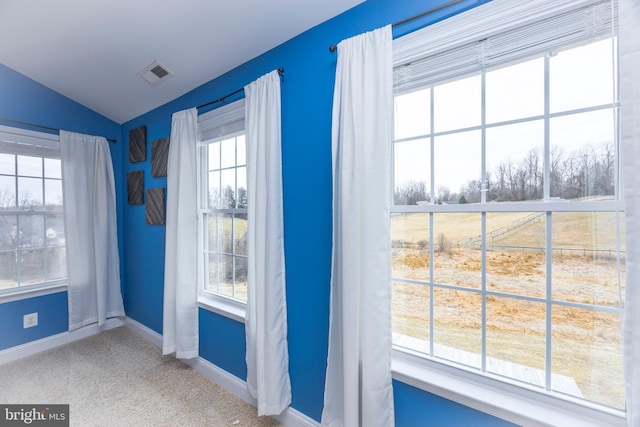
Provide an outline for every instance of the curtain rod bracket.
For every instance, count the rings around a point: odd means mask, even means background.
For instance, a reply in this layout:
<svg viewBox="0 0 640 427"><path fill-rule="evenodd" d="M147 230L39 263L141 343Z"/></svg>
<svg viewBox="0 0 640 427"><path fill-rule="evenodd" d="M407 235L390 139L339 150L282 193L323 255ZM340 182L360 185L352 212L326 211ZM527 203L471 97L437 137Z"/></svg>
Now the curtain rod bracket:
<svg viewBox="0 0 640 427"><path fill-rule="evenodd" d="M279 67L277 70L278 74L281 79L281 82L283 82L285 81L284 72L284 67Z"/></svg>

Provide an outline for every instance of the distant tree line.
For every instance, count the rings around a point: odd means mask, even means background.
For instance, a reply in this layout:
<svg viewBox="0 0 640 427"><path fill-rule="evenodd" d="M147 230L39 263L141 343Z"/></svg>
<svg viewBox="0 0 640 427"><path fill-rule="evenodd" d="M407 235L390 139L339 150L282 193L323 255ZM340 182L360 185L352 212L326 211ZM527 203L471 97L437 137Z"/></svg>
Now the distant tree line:
<svg viewBox="0 0 640 427"><path fill-rule="evenodd" d="M231 186L227 185L219 195L218 190L211 190L209 193L209 206L214 206L221 209L232 208L247 208L247 190L243 187L238 188L237 194Z"/></svg>
<svg viewBox="0 0 640 427"><path fill-rule="evenodd" d="M615 188L615 149L612 141L598 146L588 145L565 156L560 147L552 146L550 153L550 196L571 199L593 196L613 195ZM487 201L520 201L541 199L544 194L544 156L537 147L529 151L526 156L518 161L506 160L497 165L493 171L487 172L485 177ZM482 182L478 179L469 181L456 192L445 186L439 186L436 190L435 203L476 203L481 201ZM409 181L395 189L394 200L395 204L414 205L421 201L430 202L429 191L424 181Z"/></svg>

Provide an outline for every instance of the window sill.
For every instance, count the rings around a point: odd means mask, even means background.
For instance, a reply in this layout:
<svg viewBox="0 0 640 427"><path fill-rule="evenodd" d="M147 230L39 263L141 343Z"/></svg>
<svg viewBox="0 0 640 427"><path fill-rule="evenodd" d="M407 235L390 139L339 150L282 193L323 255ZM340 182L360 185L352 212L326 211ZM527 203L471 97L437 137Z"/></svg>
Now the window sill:
<svg viewBox="0 0 640 427"><path fill-rule="evenodd" d="M12 288L0 291L0 304L5 303L33 298L37 297L67 291L67 283L58 283L59 284L25 286L23 287Z"/></svg>
<svg viewBox="0 0 640 427"><path fill-rule="evenodd" d="M495 379L440 362L426 359L403 348L394 346L392 360L392 371L394 379L447 399L520 425L532 426L565 425L597 426L602 427L626 426L626 418L624 412L600 406L557 394L540 392L523 386L511 384L501 379Z"/></svg>
<svg viewBox="0 0 640 427"><path fill-rule="evenodd" d="M244 324L246 313L246 304L232 299L212 294L205 292L199 293L198 301L199 307L239 322Z"/></svg>

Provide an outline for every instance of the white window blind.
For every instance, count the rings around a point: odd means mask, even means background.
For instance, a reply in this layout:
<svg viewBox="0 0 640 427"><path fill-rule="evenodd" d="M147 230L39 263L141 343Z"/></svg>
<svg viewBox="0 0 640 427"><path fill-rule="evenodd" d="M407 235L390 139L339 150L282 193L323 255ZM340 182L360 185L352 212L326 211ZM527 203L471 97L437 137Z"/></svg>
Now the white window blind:
<svg viewBox="0 0 640 427"><path fill-rule="evenodd" d="M60 158L59 141L59 135L50 134L5 126L0 125L0 152L5 153L40 157L55 158Z"/></svg>
<svg viewBox="0 0 640 427"><path fill-rule="evenodd" d="M198 116L198 141L207 141L212 139L219 138L225 135L229 135L244 131L245 127L245 100L242 99Z"/></svg>
<svg viewBox="0 0 640 427"><path fill-rule="evenodd" d="M496 0L462 14L394 40L394 93L400 94L477 72L485 68L513 62L526 57L610 36L616 25L617 9L611 0L532 0L525 2L509 0Z"/></svg>

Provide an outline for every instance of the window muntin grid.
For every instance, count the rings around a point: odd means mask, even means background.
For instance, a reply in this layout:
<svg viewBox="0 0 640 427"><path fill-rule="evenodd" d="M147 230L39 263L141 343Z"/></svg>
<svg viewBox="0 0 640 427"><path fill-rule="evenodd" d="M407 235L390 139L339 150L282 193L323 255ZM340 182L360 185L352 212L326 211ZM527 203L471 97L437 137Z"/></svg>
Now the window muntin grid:
<svg viewBox="0 0 640 427"><path fill-rule="evenodd" d="M0 153L0 291L14 288L62 283L66 277L66 245L62 190L61 159L10 153Z"/></svg>
<svg viewBox="0 0 640 427"><path fill-rule="evenodd" d="M394 345L428 357L469 367L477 371L617 408L624 408L620 322L622 311L625 252L623 212L619 198L616 129L617 105L612 65L587 73L596 87L594 96L584 95L585 83L580 79L554 97L555 80L566 81L556 66L570 69L573 57L612 64L616 40L607 39L445 83L443 87L428 87L396 97L392 213L393 315ZM456 128L455 104L463 103L462 118ZM499 82L505 82L502 93L494 93ZM581 232L590 234L588 239L575 238ZM584 144L591 137L597 143ZM585 375L574 375L580 369Z"/></svg>
<svg viewBox="0 0 640 427"><path fill-rule="evenodd" d="M238 134L230 135L204 142L200 148L201 176L200 209L203 237L203 283L204 291L246 303L247 261L246 233L247 229L247 195L246 150L245 136L243 132Z"/></svg>

